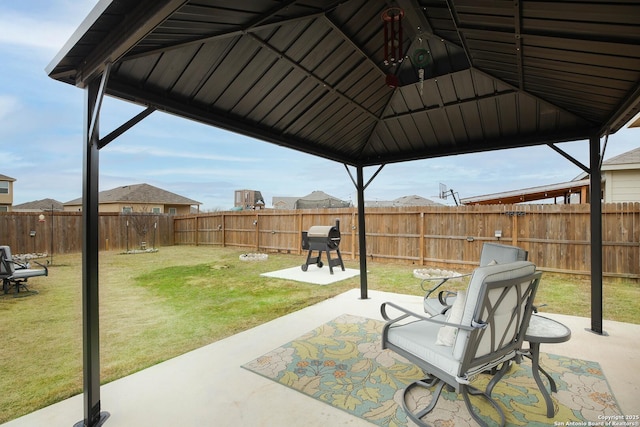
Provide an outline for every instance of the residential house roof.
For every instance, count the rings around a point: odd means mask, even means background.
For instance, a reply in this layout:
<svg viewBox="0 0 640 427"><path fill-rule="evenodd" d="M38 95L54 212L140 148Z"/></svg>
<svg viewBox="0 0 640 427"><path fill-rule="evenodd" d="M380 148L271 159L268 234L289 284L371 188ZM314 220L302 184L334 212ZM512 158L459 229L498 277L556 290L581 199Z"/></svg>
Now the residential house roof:
<svg viewBox="0 0 640 427"><path fill-rule="evenodd" d="M276 209L295 209L295 204L299 197L284 197L274 196L272 199L272 207Z"/></svg>
<svg viewBox="0 0 640 427"><path fill-rule="evenodd" d="M397 207L420 206L431 206L444 205L442 204L421 196L415 195L407 195L388 201L369 201L365 202L365 207Z"/></svg>
<svg viewBox="0 0 640 427"><path fill-rule="evenodd" d="M52 211L50 210L58 211L63 211L63 206L62 202L49 198L27 202L13 206L13 211Z"/></svg>
<svg viewBox="0 0 640 427"><path fill-rule="evenodd" d="M580 193L581 189L589 187L590 183L586 172L583 172L571 181L567 182L528 188L504 192L471 197L461 199L461 204L501 204L516 203L560 197L569 193ZM640 169L640 147L603 161L601 170Z"/></svg>
<svg viewBox="0 0 640 427"><path fill-rule="evenodd" d="M99 193L99 203L103 204L108 203L119 203L123 202L140 203L154 203L176 205L199 205L202 203L145 183L142 184L129 185L103 191ZM82 198L78 198L65 203L63 205L78 205L82 203Z"/></svg>
<svg viewBox="0 0 640 427"><path fill-rule="evenodd" d="M589 178L577 181L572 181L509 191L460 199L463 205L480 204L507 204L520 203L566 196L568 194L575 193L580 194L584 187L588 189L590 183Z"/></svg>
<svg viewBox="0 0 640 427"><path fill-rule="evenodd" d="M0 181L9 181L13 182L17 180L16 179L5 175L0 174Z"/></svg>
<svg viewBox="0 0 640 427"><path fill-rule="evenodd" d="M344 201L321 191L313 191L313 192L297 200L295 204L296 209L328 208L340 208L351 207L351 201Z"/></svg>
<svg viewBox="0 0 640 427"><path fill-rule="evenodd" d="M351 207L351 201L344 201L321 191L317 190L303 197L273 197L272 202L274 208L281 209L301 209L324 208L334 208Z"/></svg>
<svg viewBox="0 0 640 427"><path fill-rule="evenodd" d="M628 151L603 161L601 166L602 171L628 169L640 169L640 147L633 150ZM587 178L588 174L585 172L581 172L573 181L580 180Z"/></svg>
<svg viewBox="0 0 640 427"><path fill-rule="evenodd" d="M627 169L631 165L635 165L631 168L640 168L640 147L635 149L621 154L617 156L611 158L603 162L602 167L603 170L621 169Z"/></svg>

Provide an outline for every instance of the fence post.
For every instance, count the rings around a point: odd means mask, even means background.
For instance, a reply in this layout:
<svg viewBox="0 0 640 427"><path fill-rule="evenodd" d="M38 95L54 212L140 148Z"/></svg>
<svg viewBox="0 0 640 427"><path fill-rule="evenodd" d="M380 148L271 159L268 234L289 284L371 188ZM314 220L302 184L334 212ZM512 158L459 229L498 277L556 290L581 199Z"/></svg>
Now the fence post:
<svg viewBox="0 0 640 427"><path fill-rule="evenodd" d="M512 245L517 247L518 243L518 222L517 217L519 216L514 214L513 216L512 214Z"/></svg>
<svg viewBox="0 0 640 427"><path fill-rule="evenodd" d="M297 248L297 253L298 255L302 254L302 243L301 241L303 221L303 215L301 210L297 215L298 221L298 236L296 239L297 243L298 241Z"/></svg>
<svg viewBox="0 0 640 427"><path fill-rule="evenodd" d="M195 225L195 232L196 246L199 246L200 244L200 233L202 229L201 219L200 215L196 216Z"/></svg>
<svg viewBox="0 0 640 427"><path fill-rule="evenodd" d="M353 210L351 214L351 238L352 236L351 242L351 246L352 260L356 259L355 255L356 249L356 226L355 228L356 220L356 213L355 208L352 208Z"/></svg>
<svg viewBox="0 0 640 427"><path fill-rule="evenodd" d="M424 254L425 242L425 213L423 209L420 213L420 222L419 227L420 233L419 244L420 246L419 251L420 263L419 265L423 266L424 264L425 252Z"/></svg>
<svg viewBox="0 0 640 427"><path fill-rule="evenodd" d="M222 235L222 240L221 238L222 243L222 247L225 247L226 245L226 216L223 212L221 220L222 222L222 231L221 229Z"/></svg>
<svg viewBox="0 0 640 427"><path fill-rule="evenodd" d="M260 244L260 238L259 231L260 229L259 214L256 213L255 216L255 235L256 247L256 251L259 252Z"/></svg>

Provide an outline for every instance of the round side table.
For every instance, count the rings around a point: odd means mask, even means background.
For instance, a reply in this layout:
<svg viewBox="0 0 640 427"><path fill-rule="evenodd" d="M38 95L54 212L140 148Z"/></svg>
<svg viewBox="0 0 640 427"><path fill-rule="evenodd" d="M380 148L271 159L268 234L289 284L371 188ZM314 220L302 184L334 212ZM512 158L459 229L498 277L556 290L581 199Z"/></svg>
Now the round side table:
<svg viewBox="0 0 640 427"><path fill-rule="evenodd" d="M548 378L550 386L552 392L557 392L557 387L554 380L551 377L539 364L539 358L540 344L560 343L568 341L571 336L571 330L561 323L545 317L533 314L530 321L524 340L530 343L528 358L532 359L532 374L545 400L547 408L547 417L551 419L554 415L554 409L550 394L544 385L540 376L540 371Z"/></svg>

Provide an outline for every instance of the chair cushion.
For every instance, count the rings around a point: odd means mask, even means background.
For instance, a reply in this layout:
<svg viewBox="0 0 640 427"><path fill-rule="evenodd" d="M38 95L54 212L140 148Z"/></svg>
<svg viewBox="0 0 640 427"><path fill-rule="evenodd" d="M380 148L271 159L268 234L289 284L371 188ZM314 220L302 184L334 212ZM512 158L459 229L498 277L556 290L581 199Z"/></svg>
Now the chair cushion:
<svg viewBox="0 0 640 427"><path fill-rule="evenodd" d="M466 296L466 291L459 291L451 308L447 313L447 322L459 324L461 322L464 311ZM437 336L436 345L453 346L458 328L451 326L443 325L445 326L441 326Z"/></svg>
<svg viewBox="0 0 640 427"><path fill-rule="evenodd" d="M460 361L453 359L452 354L452 347L435 345L438 333L441 327L439 324L425 321L416 321L411 323L389 327L387 338L388 342L397 346L405 350L428 363L428 364L437 366L452 376L457 376L460 366ZM445 320L445 315L437 315L433 319Z"/></svg>
<svg viewBox="0 0 640 427"><path fill-rule="evenodd" d="M471 326L474 315L475 307L481 291L483 281L505 280L525 276L535 273L535 265L527 261L518 261L506 264L500 264L482 267L478 267L474 272L470 281L467 291L467 295L461 324ZM453 348L453 356L458 361L462 356L469 332L463 330L459 330Z"/></svg>
<svg viewBox="0 0 640 427"><path fill-rule="evenodd" d="M13 279L20 279L46 275L46 271L43 269L16 269L12 275L10 277Z"/></svg>
<svg viewBox="0 0 640 427"><path fill-rule="evenodd" d="M519 261L526 261L528 256L527 251L515 246L505 245L496 243L488 242L483 244L479 265L481 266L487 266L492 261L496 263L503 264Z"/></svg>

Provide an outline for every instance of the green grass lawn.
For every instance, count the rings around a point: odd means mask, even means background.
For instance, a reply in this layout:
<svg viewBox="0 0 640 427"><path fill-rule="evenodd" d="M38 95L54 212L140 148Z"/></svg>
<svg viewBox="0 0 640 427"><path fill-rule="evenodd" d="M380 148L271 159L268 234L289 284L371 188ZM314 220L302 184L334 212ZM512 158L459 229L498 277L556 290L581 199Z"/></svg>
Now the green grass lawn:
<svg viewBox="0 0 640 427"><path fill-rule="evenodd" d="M177 246L154 253L124 255L114 252L100 253L101 378L105 383L228 336L360 286L358 276L325 287L278 279L259 277L260 273L296 266L305 262L302 255L270 254L267 261L245 262L239 260L240 251L226 248ZM30 279L30 287L40 293L24 298L14 298L10 295L0 297L2 352L0 363L0 423L4 422L82 392L81 255L56 255L48 277ZM590 283L588 278L544 274L537 297L538 304L547 304L542 311L590 317ZM640 324L640 284L625 281L615 281L604 286L604 318ZM368 262L368 289L419 295L423 294L419 280L413 277L413 266ZM357 262L346 261L348 267L359 268Z"/></svg>

